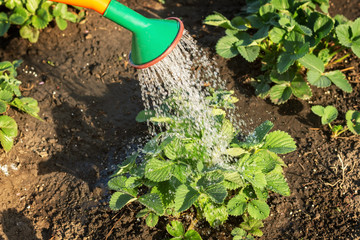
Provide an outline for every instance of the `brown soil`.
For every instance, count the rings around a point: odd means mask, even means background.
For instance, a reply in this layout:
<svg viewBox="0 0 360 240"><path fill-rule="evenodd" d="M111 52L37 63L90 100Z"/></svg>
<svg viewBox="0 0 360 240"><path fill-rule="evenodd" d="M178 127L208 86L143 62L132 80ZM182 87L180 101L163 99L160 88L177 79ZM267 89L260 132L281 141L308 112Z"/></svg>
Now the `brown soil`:
<svg viewBox="0 0 360 240"><path fill-rule="evenodd" d="M135 215L141 206L133 204L118 212L112 212L107 205L109 194L106 185L109 176L126 153L126 146L139 136L146 135L146 126L135 122L135 115L143 108L135 70L124 60L130 49L131 33L89 10L86 22L79 25L71 24L63 33L54 26L43 31L37 44L32 44L20 38L14 28L0 43L0 61L22 59L24 63L19 70L19 79L23 81L24 95L33 97L40 102L42 122L13 110L9 112L19 124L19 136L12 151L0 153L0 167L8 166L9 175L0 171L0 239L165 239L170 237L164 229L168 219L162 219L155 229L148 228L142 219L136 219ZM283 157L287 165L286 174L292 193L289 198L273 194L269 202L272 208L271 215L265 222L263 239L360 239L360 198L359 137L345 134L343 138L333 139L329 136L329 128L321 126L319 118L310 113L312 104L333 105L339 109L340 117L337 123L343 123L345 112L349 109L360 110L359 59L354 56L349 57L343 65L334 66L338 69L355 68L346 72L348 79L353 82L354 93L347 94L334 87L326 89L314 89L314 97L309 101L294 99L283 105L277 106L255 97L248 81L250 77L258 75L258 66L249 64L240 57L225 61L215 55L223 78L236 93L240 100L237 110L247 124L246 131L250 131L257 125L266 120L271 120L277 128L288 132L297 140L298 150ZM243 1L230 0L218 1L182 0L168 0L164 6L154 0L123 1L129 6L147 16L181 16L186 27L211 54L217 40L224 31L202 25L201 21L215 9L231 18L243 5ZM198 228L204 239L231 239L230 230L239 223L240 219L232 219L220 229L213 229L201 222ZM360 15L360 0L345 1L332 0L331 15L340 13L353 20ZM36 71L38 78L31 73Z"/></svg>

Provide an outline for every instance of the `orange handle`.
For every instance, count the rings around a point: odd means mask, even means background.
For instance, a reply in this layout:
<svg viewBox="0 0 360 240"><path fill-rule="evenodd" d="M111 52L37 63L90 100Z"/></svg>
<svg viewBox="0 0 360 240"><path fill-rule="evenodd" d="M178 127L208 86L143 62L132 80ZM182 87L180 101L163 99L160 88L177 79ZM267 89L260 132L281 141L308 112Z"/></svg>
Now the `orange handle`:
<svg viewBox="0 0 360 240"><path fill-rule="evenodd" d="M73 5L86 8L92 9L98 12L103 15L107 8L111 0L51 0L51 1L68 4L69 5Z"/></svg>

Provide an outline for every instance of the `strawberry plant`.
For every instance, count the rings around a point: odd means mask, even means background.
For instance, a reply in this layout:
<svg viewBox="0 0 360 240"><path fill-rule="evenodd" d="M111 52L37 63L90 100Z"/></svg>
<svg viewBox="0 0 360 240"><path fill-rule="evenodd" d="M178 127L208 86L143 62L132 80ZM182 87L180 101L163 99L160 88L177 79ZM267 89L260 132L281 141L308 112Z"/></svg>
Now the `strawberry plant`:
<svg viewBox="0 0 360 240"><path fill-rule="evenodd" d="M189 230L185 232L185 231L184 227L182 223L178 221L172 221L170 225L169 223L166 227L167 230L169 234L173 236L174 237L169 240L202 240L201 235L200 237L199 233L192 229Z"/></svg>
<svg viewBox="0 0 360 240"><path fill-rule="evenodd" d="M327 106L325 107L318 105L311 107L312 112L317 115L321 117L321 123L324 125L328 125L332 132L332 137L336 138L337 137L341 134L349 130L354 134L356 135L360 134L360 112L352 110L350 110L346 113L345 117L346 121L346 126L338 125L332 126L331 123L332 122L337 119L338 115L338 112L336 108L332 106Z"/></svg>
<svg viewBox="0 0 360 240"><path fill-rule="evenodd" d="M0 142L4 150L8 151L12 148L14 140L18 133L18 129L16 121L12 118L6 114L9 108L13 107L30 115L36 118L42 120L38 115L39 109L37 101L35 99L27 97L22 97L19 86L20 86L21 82L16 79L17 74L16 69L21 63L21 61L17 61L11 62L6 61L4 62L0 62Z"/></svg>
<svg viewBox="0 0 360 240"><path fill-rule="evenodd" d="M232 124L227 118L225 108L230 108L237 99L231 96L231 91L212 91L212 95L207 98L207 102L213 113L213 118L216 123L213 130L214 134L221 133L222 138L227 144L227 148L220 154L212 154L202 141L203 133L183 112L174 110L161 116L154 116L153 112L149 111L139 113L137 120L143 122L148 120L156 124L166 124L166 129L148 141L144 147L124 161L108 183L109 188L115 191L110 200L110 207L114 210L120 210L126 205L135 201L146 207L138 213L137 217L145 217L147 225L154 227L157 223L160 216L177 216L191 208L196 209L197 219L204 219L213 227L223 224L230 216L242 216L244 221L239 227L250 234L257 236L263 235L260 229L262 220L269 216L270 209L266 201L268 197L268 192L272 191L286 196L290 195L289 187L284 177L282 168L285 164L278 154L284 154L294 151L296 147L293 140L287 133L280 131L270 132L274 125L268 120L255 129L253 133L248 136L242 136L236 132Z"/></svg>
<svg viewBox="0 0 360 240"><path fill-rule="evenodd" d="M317 87L324 88L334 84L345 92L352 92L352 87L340 70L330 71L326 69L345 59L349 54L339 58L339 53L346 49L350 49L360 58L360 17L353 22L348 20L343 16L338 15L333 18L328 14L329 0L324 0L247 0L247 6L244 12L230 20L218 12L205 18L205 24L223 27L226 35L219 40L216 46L217 53L225 58L231 58L240 55L249 62L261 59L263 74L253 79L252 84L255 88L256 95L263 98L269 97L274 104L283 104L293 95L302 99L308 99L313 95L309 84Z"/></svg>
<svg viewBox="0 0 360 240"><path fill-rule="evenodd" d="M6 11L0 12L0 37L6 33L12 24L20 26L20 33L21 37L27 39L33 43L37 42L41 30L48 26L50 22L54 19L59 29L64 30L67 26L67 21L74 22L79 22L84 16L84 11L80 8L74 7L78 10L78 14L72 11L68 11L68 8L66 4L59 3L43 0L0 0L0 7L4 5Z"/></svg>

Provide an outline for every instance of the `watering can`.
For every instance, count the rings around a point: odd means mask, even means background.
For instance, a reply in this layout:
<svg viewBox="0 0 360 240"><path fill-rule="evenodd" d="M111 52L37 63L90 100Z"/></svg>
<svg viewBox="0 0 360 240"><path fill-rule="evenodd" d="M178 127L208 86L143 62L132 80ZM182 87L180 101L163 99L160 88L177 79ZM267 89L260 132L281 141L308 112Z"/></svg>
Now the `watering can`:
<svg viewBox="0 0 360 240"><path fill-rule="evenodd" d="M165 19L149 19L136 12L115 0L51 0L53 1L92 9L98 12L107 18L129 30L133 33L132 44L132 48L129 57L131 65L136 68L141 69L149 67L157 63L166 57L175 47L182 37L184 26L180 19L174 17Z"/></svg>

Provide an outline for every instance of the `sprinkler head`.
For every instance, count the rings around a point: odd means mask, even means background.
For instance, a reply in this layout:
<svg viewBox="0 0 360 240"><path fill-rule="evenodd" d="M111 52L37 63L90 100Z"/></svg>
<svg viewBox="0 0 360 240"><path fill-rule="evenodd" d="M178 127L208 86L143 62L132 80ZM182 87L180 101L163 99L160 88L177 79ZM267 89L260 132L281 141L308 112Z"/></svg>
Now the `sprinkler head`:
<svg viewBox="0 0 360 240"><path fill-rule="evenodd" d="M138 69L143 69L151 66L157 63L163 59L174 49L181 39L184 30L184 26L182 22L179 18L171 17L164 20L151 19L154 20L151 26L140 34L134 34L132 42L132 49L129 56L130 64L134 67Z"/></svg>

